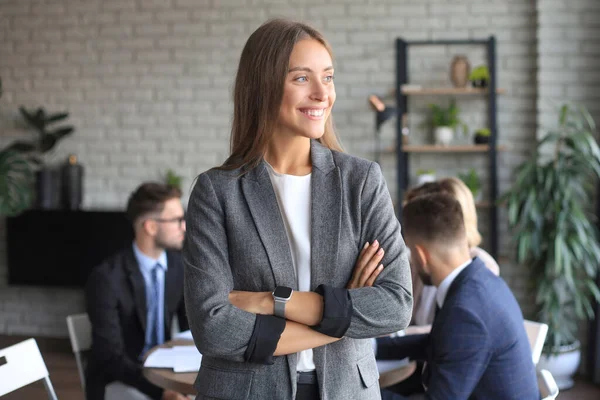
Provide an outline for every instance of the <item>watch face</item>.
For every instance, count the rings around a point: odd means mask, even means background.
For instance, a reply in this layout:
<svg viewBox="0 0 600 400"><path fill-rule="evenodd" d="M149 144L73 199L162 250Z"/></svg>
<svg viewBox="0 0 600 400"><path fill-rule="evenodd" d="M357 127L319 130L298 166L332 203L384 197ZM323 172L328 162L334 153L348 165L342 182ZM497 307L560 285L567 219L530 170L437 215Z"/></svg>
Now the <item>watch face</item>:
<svg viewBox="0 0 600 400"><path fill-rule="evenodd" d="M273 293L274 297L286 299L290 298L292 294L292 289L288 287L282 286L278 286Z"/></svg>

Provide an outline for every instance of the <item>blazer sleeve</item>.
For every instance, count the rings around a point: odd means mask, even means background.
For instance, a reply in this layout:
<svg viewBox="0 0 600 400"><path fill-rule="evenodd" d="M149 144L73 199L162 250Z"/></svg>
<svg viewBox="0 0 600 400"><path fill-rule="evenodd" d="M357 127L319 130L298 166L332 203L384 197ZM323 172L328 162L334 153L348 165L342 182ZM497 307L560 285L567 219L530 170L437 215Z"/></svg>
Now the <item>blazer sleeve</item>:
<svg viewBox="0 0 600 400"><path fill-rule="evenodd" d="M231 361L270 364L281 333L285 327L285 320L273 316L257 315L242 310L230 304L228 295L233 289L233 278L229 263L224 211L219 202L209 177L206 173L199 176L189 201L187 215L187 231L183 254L185 272L184 279L184 296L189 324L196 346L203 355L226 359Z"/></svg>
<svg viewBox="0 0 600 400"><path fill-rule="evenodd" d="M462 307L453 307L444 318L445 323L436 328L438 334L431 338L433 349L432 359L428 366L430 375L427 384L427 399L448 399L465 400L469 399L491 359L492 347L489 332L479 317L472 312Z"/></svg>
<svg viewBox="0 0 600 400"><path fill-rule="evenodd" d="M371 242L378 240L385 253L382 263L384 267L373 286L349 290L353 310L349 328L344 335L353 338L369 338L384 335L406 328L411 318L413 301L411 276L408 253L407 249L401 235L401 227L395 215L392 203L388 189L378 164L372 163L365 179L361 195L361 243Z"/></svg>
<svg viewBox="0 0 600 400"><path fill-rule="evenodd" d="M104 272L102 268L97 268L89 277L86 289L86 300L88 313L92 327L92 344L91 355L104 371L114 379L138 389L153 399L161 399L163 390L147 381L143 376L141 363L130 359L126 353L118 311L117 297L109 275Z"/></svg>

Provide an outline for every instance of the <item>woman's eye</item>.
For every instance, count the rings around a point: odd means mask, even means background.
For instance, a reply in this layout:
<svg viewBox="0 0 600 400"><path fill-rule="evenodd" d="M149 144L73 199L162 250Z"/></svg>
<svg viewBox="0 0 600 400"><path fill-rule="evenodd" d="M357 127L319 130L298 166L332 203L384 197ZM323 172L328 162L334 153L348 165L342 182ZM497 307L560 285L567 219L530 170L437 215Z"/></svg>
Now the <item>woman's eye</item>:
<svg viewBox="0 0 600 400"><path fill-rule="evenodd" d="M325 79L326 82L332 82L334 80L334 76L332 75L328 75L330 76L326 76Z"/></svg>
<svg viewBox="0 0 600 400"><path fill-rule="evenodd" d="M302 77L297 77L295 80L299 82L305 82L307 81L307 77L305 76L300 76Z"/></svg>

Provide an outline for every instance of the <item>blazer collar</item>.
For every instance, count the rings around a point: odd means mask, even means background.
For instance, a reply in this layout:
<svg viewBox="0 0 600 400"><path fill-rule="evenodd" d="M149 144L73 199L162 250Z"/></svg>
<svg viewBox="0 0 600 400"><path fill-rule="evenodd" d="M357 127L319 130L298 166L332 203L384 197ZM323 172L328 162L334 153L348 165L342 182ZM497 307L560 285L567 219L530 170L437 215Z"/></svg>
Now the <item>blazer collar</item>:
<svg viewBox="0 0 600 400"><path fill-rule="evenodd" d="M125 258L124 263L128 276L129 281L132 289L135 305L137 315L143 330L146 330L147 316L146 293L144 278L139 268L138 262L133 251L133 246L128 246L125 251L124 256Z"/></svg>
<svg viewBox="0 0 600 400"><path fill-rule="evenodd" d="M483 262L476 256L469 265L455 278L447 292L445 304L450 297L460 288L465 281L471 277L481 268L486 268Z"/></svg>
<svg viewBox="0 0 600 400"><path fill-rule="evenodd" d="M335 164L331 150L323 146L316 140L311 140L311 159L313 168L311 176L311 291L326 280L326 271L332 273L336 266L342 207L342 185L339 170ZM276 285L284 285L297 289L296 274L294 270L286 231L273 188L268 173L265 160L242 177L242 189L259 235L267 253Z"/></svg>
<svg viewBox="0 0 600 400"><path fill-rule="evenodd" d="M324 146L317 140L311 139L311 158L312 166L326 175L330 173L336 167L331 150ZM249 179L256 182L264 181L268 176L267 166L265 161L261 159L261 162L254 168L243 175L243 179Z"/></svg>

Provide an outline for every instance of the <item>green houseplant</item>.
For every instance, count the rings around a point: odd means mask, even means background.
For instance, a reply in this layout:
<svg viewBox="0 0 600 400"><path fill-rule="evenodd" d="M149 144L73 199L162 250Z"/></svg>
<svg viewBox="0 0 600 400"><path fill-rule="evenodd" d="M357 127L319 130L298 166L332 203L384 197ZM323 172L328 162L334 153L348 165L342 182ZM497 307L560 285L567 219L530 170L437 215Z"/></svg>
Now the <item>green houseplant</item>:
<svg viewBox="0 0 600 400"><path fill-rule="evenodd" d="M430 122L431 126L434 130L434 135L436 144L447 146L450 144L453 138L454 130L458 127L462 127L464 133L466 134L468 129L459 116L460 110L453 99L447 108L436 104L430 104L429 107L431 113L430 118Z"/></svg>
<svg viewBox="0 0 600 400"><path fill-rule="evenodd" d="M468 172L464 173L459 173L458 176L469 189L472 193L475 200L479 200L481 193L482 183L480 178L475 169L471 168Z"/></svg>
<svg viewBox="0 0 600 400"><path fill-rule="evenodd" d="M565 105L560 108L558 126L539 141L532 157L516 168L516 181L501 199L507 204L509 224L514 231L517 251L517 261L530 267L532 280L535 286L535 302L538 320L549 325L544 351L548 359L559 356L567 349L577 349L578 321L593 317L593 302L600 300L600 292L594 281L599 270L600 252L599 237L591 207L600 172L600 151L594 137L595 123L585 109ZM551 370L560 387L566 388L573 384L568 375L565 379ZM574 373L579 362L578 358L572 373Z"/></svg>
<svg viewBox="0 0 600 400"><path fill-rule="evenodd" d="M8 146L0 151L0 215L5 216L13 216L17 215L26 209L31 205L33 198L33 173L30 164L19 152ZM0 78L0 98L2 95L2 82Z"/></svg>
<svg viewBox="0 0 600 400"><path fill-rule="evenodd" d="M488 128L482 128L475 131L474 139L474 143L477 144L488 144L491 136L491 130Z"/></svg>
<svg viewBox="0 0 600 400"><path fill-rule="evenodd" d="M472 70L469 76L469 80L470 80L473 87L478 88L487 88L490 77L488 68L485 64L477 67Z"/></svg>
<svg viewBox="0 0 600 400"><path fill-rule="evenodd" d="M180 190L182 189L182 182L183 178L182 176L177 174L174 170L170 169L168 169L165 175L165 183L176 188Z"/></svg>

